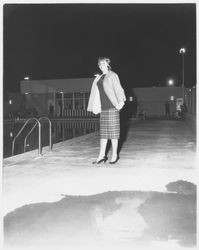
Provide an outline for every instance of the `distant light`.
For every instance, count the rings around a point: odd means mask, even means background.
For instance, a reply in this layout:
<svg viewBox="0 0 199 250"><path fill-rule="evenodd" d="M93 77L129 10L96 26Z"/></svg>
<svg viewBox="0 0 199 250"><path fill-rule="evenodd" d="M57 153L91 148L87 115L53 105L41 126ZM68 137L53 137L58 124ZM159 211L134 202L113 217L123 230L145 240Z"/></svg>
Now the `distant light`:
<svg viewBox="0 0 199 250"><path fill-rule="evenodd" d="M10 133L10 137L13 137L13 133L11 131Z"/></svg>
<svg viewBox="0 0 199 250"><path fill-rule="evenodd" d="M12 104L12 100L9 100L9 104Z"/></svg>
<svg viewBox="0 0 199 250"><path fill-rule="evenodd" d="M27 91L25 94L26 95L28 95Z"/></svg>
<svg viewBox="0 0 199 250"><path fill-rule="evenodd" d="M189 89L189 93L190 92L193 90Z"/></svg>
<svg viewBox="0 0 199 250"><path fill-rule="evenodd" d="M185 54L186 53L186 49L185 48L181 48L179 52L181 53L179 54Z"/></svg>
<svg viewBox="0 0 199 250"><path fill-rule="evenodd" d="M63 94L63 92L59 92L62 94Z"/></svg>
<svg viewBox="0 0 199 250"><path fill-rule="evenodd" d="M23 80L27 80L31 79L27 76L23 78L25 79Z"/></svg>
<svg viewBox="0 0 199 250"><path fill-rule="evenodd" d="M130 103L131 102L133 101L133 97L131 95L129 98Z"/></svg>
<svg viewBox="0 0 199 250"><path fill-rule="evenodd" d="M170 96L170 100L172 101L176 98L174 96Z"/></svg>
<svg viewBox="0 0 199 250"><path fill-rule="evenodd" d="M172 79L171 78L168 82L169 86L173 86L174 84L174 80Z"/></svg>

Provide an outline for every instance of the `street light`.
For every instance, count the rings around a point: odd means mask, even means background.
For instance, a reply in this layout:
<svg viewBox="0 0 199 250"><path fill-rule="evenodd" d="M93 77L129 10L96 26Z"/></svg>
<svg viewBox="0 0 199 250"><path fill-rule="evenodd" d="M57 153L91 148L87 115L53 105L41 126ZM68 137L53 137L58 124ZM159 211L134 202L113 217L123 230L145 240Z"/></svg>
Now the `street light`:
<svg viewBox="0 0 199 250"><path fill-rule="evenodd" d="M168 81L168 85L171 86L175 85L174 84L174 80L173 79L169 79Z"/></svg>
<svg viewBox="0 0 199 250"><path fill-rule="evenodd" d="M31 79L27 76L23 78L25 79L23 80L27 80Z"/></svg>
<svg viewBox="0 0 199 250"><path fill-rule="evenodd" d="M184 56L186 52L186 50L184 47L180 49L179 52L182 56L182 90L183 102L185 102L185 92L184 77Z"/></svg>

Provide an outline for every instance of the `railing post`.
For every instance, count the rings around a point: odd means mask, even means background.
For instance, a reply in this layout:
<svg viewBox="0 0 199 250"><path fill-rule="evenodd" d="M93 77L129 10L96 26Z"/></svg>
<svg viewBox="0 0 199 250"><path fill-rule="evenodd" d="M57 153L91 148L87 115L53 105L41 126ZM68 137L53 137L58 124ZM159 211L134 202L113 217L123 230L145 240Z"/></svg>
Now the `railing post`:
<svg viewBox="0 0 199 250"><path fill-rule="evenodd" d="M49 124L49 151L52 151L52 124L49 118L47 117L42 117L38 119L40 120L44 119L48 120Z"/></svg>
<svg viewBox="0 0 199 250"><path fill-rule="evenodd" d="M26 151L26 145L28 136L29 136L34 129L38 123L35 123L35 124L27 135L24 140L24 154Z"/></svg>
<svg viewBox="0 0 199 250"><path fill-rule="evenodd" d="M52 125L50 120L49 125L49 148L51 152L52 150Z"/></svg>
<svg viewBox="0 0 199 250"><path fill-rule="evenodd" d="M41 143L41 125L39 121L38 126L39 130L38 137L38 146L39 144L38 150L38 154L41 155L42 154Z"/></svg>

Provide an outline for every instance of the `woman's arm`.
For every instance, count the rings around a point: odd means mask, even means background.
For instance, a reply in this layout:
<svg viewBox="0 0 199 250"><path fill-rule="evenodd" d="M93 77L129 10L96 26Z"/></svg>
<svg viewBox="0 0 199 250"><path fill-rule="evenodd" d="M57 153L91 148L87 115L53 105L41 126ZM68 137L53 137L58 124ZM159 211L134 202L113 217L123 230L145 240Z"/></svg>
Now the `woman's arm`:
<svg viewBox="0 0 199 250"><path fill-rule="evenodd" d="M112 81L112 85L116 96L119 103L119 104L123 103L123 105L122 105L123 107L125 100L126 102L126 97L124 91L124 90L121 85L120 82L120 80L117 74L115 73L113 76Z"/></svg>

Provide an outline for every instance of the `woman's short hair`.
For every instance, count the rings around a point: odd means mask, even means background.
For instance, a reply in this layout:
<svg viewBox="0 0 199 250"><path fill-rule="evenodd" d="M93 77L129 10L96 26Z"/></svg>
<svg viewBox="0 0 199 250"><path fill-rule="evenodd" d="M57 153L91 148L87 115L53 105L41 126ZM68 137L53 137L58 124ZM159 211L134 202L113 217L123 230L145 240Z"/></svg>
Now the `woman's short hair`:
<svg viewBox="0 0 199 250"><path fill-rule="evenodd" d="M108 65L108 69L110 70L111 69L111 65L109 64L111 64L111 60L107 57L99 57L98 60L98 64L99 66L99 62L102 61L106 61Z"/></svg>

